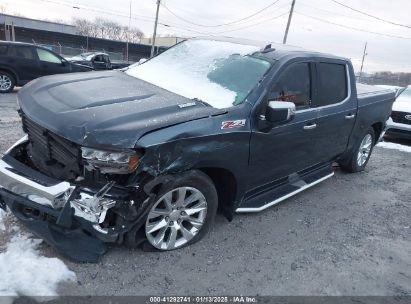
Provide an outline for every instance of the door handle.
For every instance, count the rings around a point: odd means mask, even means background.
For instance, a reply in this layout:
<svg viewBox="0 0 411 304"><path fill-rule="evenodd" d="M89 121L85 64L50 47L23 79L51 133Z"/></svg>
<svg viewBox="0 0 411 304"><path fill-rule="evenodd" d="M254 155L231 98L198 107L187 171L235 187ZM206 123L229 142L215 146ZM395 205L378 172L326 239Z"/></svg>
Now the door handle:
<svg viewBox="0 0 411 304"><path fill-rule="evenodd" d="M305 130L309 130L313 129L317 127L317 124L314 123L314 124L307 125L302 128Z"/></svg>
<svg viewBox="0 0 411 304"><path fill-rule="evenodd" d="M349 114L345 116L345 120L346 118L347 120L355 118L355 114Z"/></svg>

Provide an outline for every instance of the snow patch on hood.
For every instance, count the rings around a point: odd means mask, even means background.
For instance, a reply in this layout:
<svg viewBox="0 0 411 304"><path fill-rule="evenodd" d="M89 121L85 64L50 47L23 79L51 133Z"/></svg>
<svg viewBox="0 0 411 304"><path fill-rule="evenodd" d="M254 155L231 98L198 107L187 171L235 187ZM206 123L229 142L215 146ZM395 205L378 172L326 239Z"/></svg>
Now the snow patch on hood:
<svg viewBox="0 0 411 304"><path fill-rule="evenodd" d="M377 144L377 147L381 147L382 148L398 150L398 151L411 153L411 147L409 146L399 144L395 143L387 142L381 142Z"/></svg>
<svg viewBox="0 0 411 304"><path fill-rule="evenodd" d="M215 63L219 60L229 58L231 55L236 54L243 56L259 51L258 47L227 42L204 40L188 40L181 44L176 46L162 54L140 65L133 66L126 73L137 78L141 79L160 87L190 99L197 98L211 105L212 107L221 109L231 107L236 97L236 93L212 81L206 76L216 68Z"/></svg>
<svg viewBox="0 0 411 304"><path fill-rule="evenodd" d="M5 251L0 253L0 296L9 298L2 298L12 304L13 298L23 295L31 297L52 297L57 296L56 288L59 282L75 280L76 276L62 261L57 258L50 258L39 255L38 247L42 240L29 238L27 235L17 234L9 242Z"/></svg>

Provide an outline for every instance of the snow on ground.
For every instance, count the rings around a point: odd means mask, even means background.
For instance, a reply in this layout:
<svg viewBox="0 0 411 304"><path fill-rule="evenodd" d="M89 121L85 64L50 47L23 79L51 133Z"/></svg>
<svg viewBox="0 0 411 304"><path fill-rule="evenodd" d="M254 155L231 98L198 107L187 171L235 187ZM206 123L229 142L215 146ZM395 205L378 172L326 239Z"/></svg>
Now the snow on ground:
<svg viewBox="0 0 411 304"><path fill-rule="evenodd" d="M377 147L382 147L382 148L398 150L404 152L406 152L411 153L411 146L408 146L395 143L387 142L381 142L377 144Z"/></svg>
<svg viewBox="0 0 411 304"><path fill-rule="evenodd" d="M22 295L36 298L57 296L56 290L59 282L74 280L76 277L74 272L70 271L66 265L57 258L50 258L42 256L39 252L38 247L42 240L32 238L27 235L20 232L14 227L15 234L3 250L0 250L0 296L3 302L5 301L11 303L15 297Z"/></svg>
<svg viewBox="0 0 411 304"><path fill-rule="evenodd" d="M5 225L4 221L6 216L6 212L4 210L0 209L0 231L6 230L5 229Z"/></svg>

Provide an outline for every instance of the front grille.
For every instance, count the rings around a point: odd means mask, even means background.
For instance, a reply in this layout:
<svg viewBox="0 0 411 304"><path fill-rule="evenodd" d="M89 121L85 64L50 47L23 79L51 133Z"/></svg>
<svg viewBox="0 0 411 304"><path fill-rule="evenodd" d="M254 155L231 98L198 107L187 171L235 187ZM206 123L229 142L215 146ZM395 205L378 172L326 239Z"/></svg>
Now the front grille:
<svg viewBox="0 0 411 304"><path fill-rule="evenodd" d="M411 113L395 111L394 110L391 114L391 117L394 122L398 123L411 125ZM410 119L406 119L405 116L406 116L409 115L410 117Z"/></svg>
<svg viewBox="0 0 411 304"><path fill-rule="evenodd" d="M34 122L21 113L23 129L28 135L30 144L30 157L34 165L49 175L60 178L75 178L80 172L80 150L79 146L53 133Z"/></svg>

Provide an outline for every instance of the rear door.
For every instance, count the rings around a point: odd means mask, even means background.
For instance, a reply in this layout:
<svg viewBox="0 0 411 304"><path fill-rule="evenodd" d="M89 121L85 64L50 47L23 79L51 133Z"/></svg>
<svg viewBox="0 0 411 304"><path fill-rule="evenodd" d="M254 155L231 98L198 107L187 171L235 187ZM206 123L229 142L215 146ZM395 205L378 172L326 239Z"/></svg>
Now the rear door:
<svg viewBox="0 0 411 304"><path fill-rule="evenodd" d="M355 122L357 111L357 98L351 90L351 81L350 70L346 62L339 60L325 60L316 62L317 78L317 93L313 98L311 106L319 111L318 122L315 135L317 139L316 141L318 162L323 162L331 160L340 155L346 150L349 138Z"/></svg>
<svg viewBox="0 0 411 304"><path fill-rule="evenodd" d="M39 63L35 54L32 46L28 45L10 45L7 52L8 64L15 70L20 81L24 83L32 80L41 76L41 71Z"/></svg>
<svg viewBox="0 0 411 304"><path fill-rule="evenodd" d="M291 63L282 71L274 79L267 97L262 102L262 109L253 115L253 124L250 145L250 170L249 189L253 189L263 185L269 185L271 182L287 176L314 165L316 161L315 153L314 134L317 121L317 111L310 108L313 83L313 64L309 61ZM261 118L269 101L273 100L294 102L296 106L296 113L294 118L290 121L284 124L278 125L272 125ZM260 189L264 192L265 186Z"/></svg>
<svg viewBox="0 0 411 304"><path fill-rule="evenodd" d="M39 60L40 66L41 68L41 72L43 76L56 74L66 73L70 72L70 65L64 61L63 62L62 58L51 52L42 48L40 48L36 47L36 54Z"/></svg>

